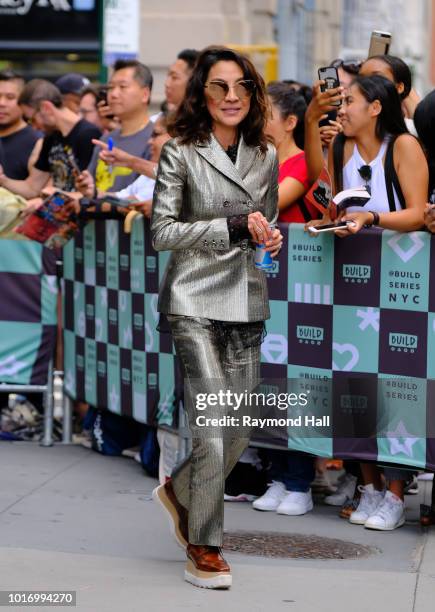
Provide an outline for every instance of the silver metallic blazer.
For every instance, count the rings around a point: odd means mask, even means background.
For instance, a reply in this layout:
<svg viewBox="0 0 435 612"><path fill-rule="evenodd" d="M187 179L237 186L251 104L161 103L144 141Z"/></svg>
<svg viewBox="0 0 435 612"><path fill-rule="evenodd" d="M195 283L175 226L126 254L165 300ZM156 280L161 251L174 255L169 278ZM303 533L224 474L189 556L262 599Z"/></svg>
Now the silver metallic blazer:
<svg viewBox="0 0 435 612"><path fill-rule="evenodd" d="M167 142L162 149L154 193L151 228L154 249L172 251L160 289L158 308L159 312L234 322L250 322L264 320L270 317L265 273L255 268L254 259L255 251L247 239L237 244L230 244L226 217L260 211L271 223L277 220L278 182L278 163L275 149L271 144L263 155L257 147L250 147L240 138L235 166L212 134L209 143L199 145L180 145L175 138Z"/></svg>

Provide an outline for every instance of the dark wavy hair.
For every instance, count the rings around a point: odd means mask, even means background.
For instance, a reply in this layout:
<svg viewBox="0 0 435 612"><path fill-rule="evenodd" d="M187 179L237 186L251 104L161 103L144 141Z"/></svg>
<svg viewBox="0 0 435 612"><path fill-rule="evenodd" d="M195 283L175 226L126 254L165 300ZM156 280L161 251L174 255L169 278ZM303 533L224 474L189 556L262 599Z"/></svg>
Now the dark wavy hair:
<svg viewBox="0 0 435 612"><path fill-rule="evenodd" d="M233 61L242 69L244 79L255 81L255 90L251 98L249 112L238 127L247 145L260 148L263 153L267 150L267 140L264 133L268 105L265 90L264 80L247 57L229 48L221 46L211 46L204 49L199 56L193 72L188 82L184 100L168 127L170 135L178 138L182 144L204 143L209 141L212 128L212 119L206 107L204 86L207 80L210 69L217 63L221 61Z"/></svg>
<svg viewBox="0 0 435 612"><path fill-rule="evenodd" d="M283 120L287 119L291 115L296 116L297 122L293 134L294 141L299 148L304 149L304 119L307 106L305 99L299 92L294 89L292 85L282 81L275 81L268 84L266 91L272 101L273 105L277 107Z"/></svg>

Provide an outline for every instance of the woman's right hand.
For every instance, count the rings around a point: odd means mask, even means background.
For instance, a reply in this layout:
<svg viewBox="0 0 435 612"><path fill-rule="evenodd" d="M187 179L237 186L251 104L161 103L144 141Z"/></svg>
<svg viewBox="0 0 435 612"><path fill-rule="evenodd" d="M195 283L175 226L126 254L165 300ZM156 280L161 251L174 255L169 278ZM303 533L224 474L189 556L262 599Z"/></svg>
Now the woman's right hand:
<svg viewBox="0 0 435 612"><path fill-rule="evenodd" d="M268 220L264 216L263 214L258 211L248 215L248 228L251 235L253 241L258 244L264 244L268 240L272 239L272 230L270 229Z"/></svg>
<svg viewBox="0 0 435 612"><path fill-rule="evenodd" d="M337 106L333 104L333 102L342 101L344 96L343 95L344 88L341 86L337 88L321 91L321 86L326 82L322 80L315 83L313 89L313 96L311 101L307 108L305 119L308 122L315 122L317 123L322 119L326 118L329 111L337 110Z"/></svg>

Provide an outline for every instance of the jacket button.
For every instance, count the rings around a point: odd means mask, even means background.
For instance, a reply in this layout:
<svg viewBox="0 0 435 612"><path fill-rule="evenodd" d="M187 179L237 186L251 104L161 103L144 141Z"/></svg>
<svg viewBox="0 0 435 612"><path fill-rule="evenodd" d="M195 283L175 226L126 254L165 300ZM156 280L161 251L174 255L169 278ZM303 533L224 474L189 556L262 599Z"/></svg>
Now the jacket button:
<svg viewBox="0 0 435 612"><path fill-rule="evenodd" d="M243 242L240 246L240 248L244 251L246 251L248 247L247 243L245 242Z"/></svg>
<svg viewBox="0 0 435 612"><path fill-rule="evenodd" d="M207 240L203 240L203 244L204 246L208 246L208 241Z"/></svg>
<svg viewBox="0 0 435 612"><path fill-rule="evenodd" d="M230 206L230 202L228 200L224 200L223 205L225 207L226 207Z"/></svg>
<svg viewBox="0 0 435 612"><path fill-rule="evenodd" d="M212 244L212 247L216 247L217 244L215 240L213 240L211 244Z"/></svg>
<svg viewBox="0 0 435 612"><path fill-rule="evenodd" d="M246 203L249 208L250 208L254 205L253 204L252 200L247 200L247 202Z"/></svg>

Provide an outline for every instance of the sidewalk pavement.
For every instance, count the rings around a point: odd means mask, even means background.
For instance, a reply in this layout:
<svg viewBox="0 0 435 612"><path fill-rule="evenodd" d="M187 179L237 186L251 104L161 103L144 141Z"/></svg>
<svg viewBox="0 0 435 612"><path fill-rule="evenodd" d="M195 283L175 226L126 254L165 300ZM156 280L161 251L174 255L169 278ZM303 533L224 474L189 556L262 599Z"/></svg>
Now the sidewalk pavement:
<svg viewBox="0 0 435 612"><path fill-rule="evenodd" d="M254 511L247 503L226 503L225 527L228 531L257 530L308 534L344 540L376 547L379 551L366 558L351 560L274 559L225 553L233 571L233 588L229 591L212 591L196 588L183 581L184 554L171 540L165 518L151 500L151 492L157 481L145 476L140 465L129 459L104 457L78 446L60 446L43 448L35 444L2 442L0 446L0 590L77 590L77 609L81 612L169 612L181 610L233 611L360 612L428 612L433 610L433 596L435 592L435 526L424 533L418 523L419 503L429 503L431 483L420 482L420 496L406 496L408 522L401 529L391 532L370 531L338 518L336 508L316 504L314 511L302 517L290 517ZM66 609L55 606L49 608L33 607L33 610Z"/></svg>

